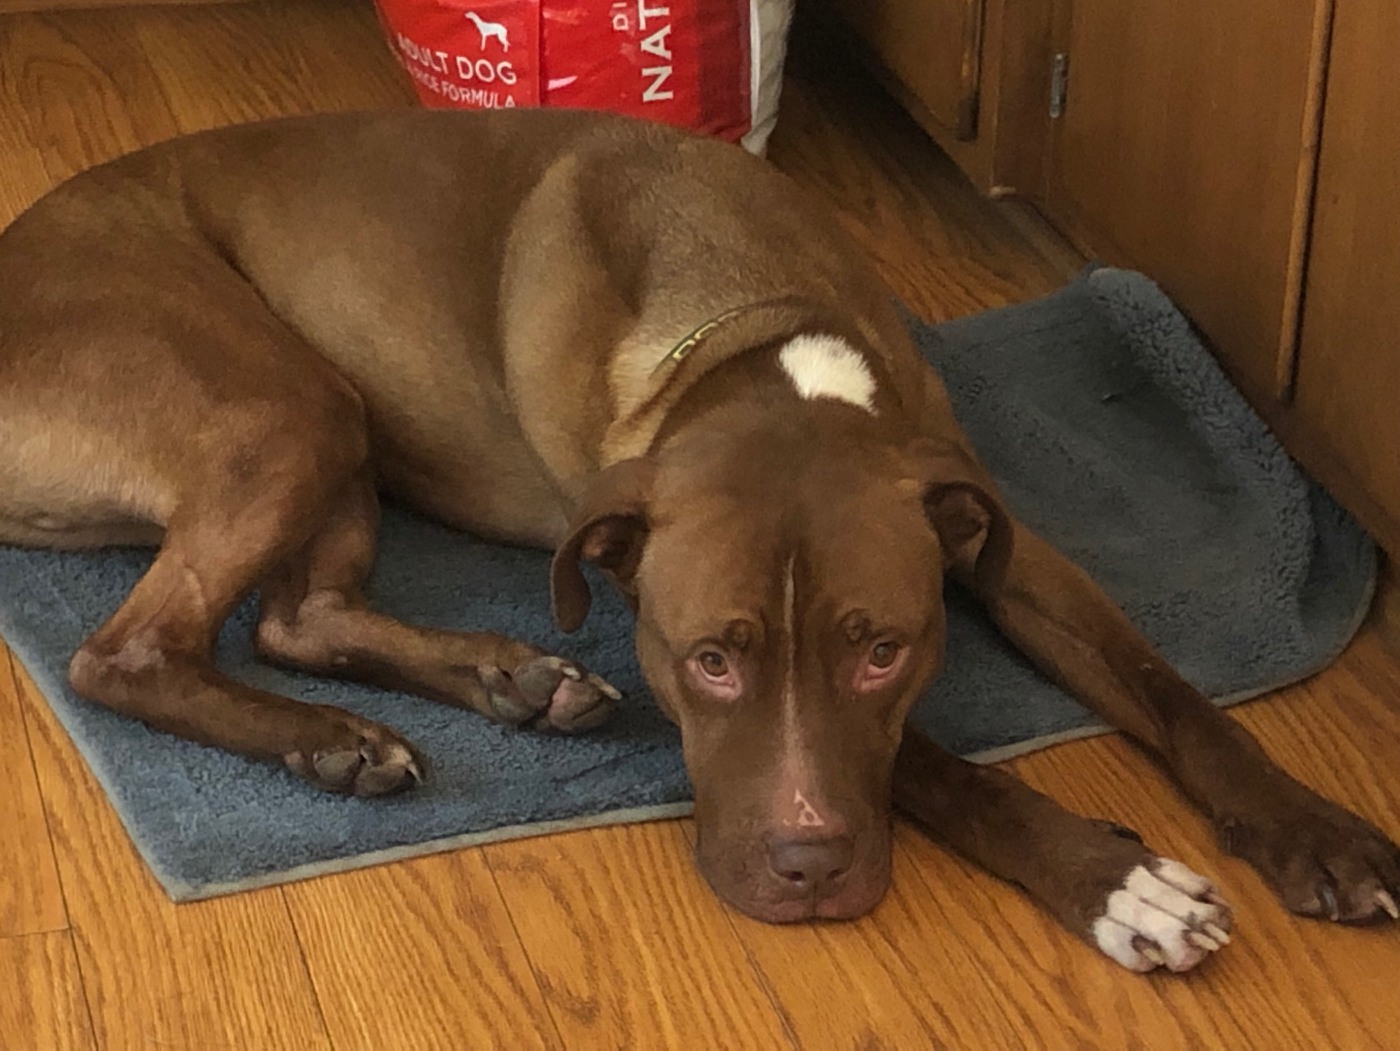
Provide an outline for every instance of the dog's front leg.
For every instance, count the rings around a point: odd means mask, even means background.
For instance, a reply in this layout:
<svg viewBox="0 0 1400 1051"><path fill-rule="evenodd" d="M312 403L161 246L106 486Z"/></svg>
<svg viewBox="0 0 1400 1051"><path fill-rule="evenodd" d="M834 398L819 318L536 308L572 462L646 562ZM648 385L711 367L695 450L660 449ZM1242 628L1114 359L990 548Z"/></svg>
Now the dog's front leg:
<svg viewBox="0 0 1400 1051"><path fill-rule="evenodd" d="M1086 573L1019 524L1014 531L1010 564L1001 587L981 597L1005 634L1054 679L1116 727L1126 731L1161 757L1188 795L1207 812L1224 847L1252 864L1275 888L1287 906L1297 912L1346 922L1397 917L1396 900L1400 895L1400 849L1371 824L1318 795L1278 768L1248 732L1178 675Z"/></svg>
<svg viewBox="0 0 1400 1051"><path fill-rule="evenodd" d="M1003 771L967 762L939 747L912 727L908 727L896 761L894 787L895 807L933 837L1002 878L1021 886L1072 932L1089 941L1119 963L1138 972L1165 966L1180 972L1194 966L1228 941L1232 914L1209 881L1178 862L1156 856L1136 839L1109 831L1109 825L1075 815Z"/></svg>
<svg viewBox="0 0 1400 1051"><path fill-rule="evenodd" d="M555 656L525 642L489 632L455 632L407 624L371 609L362 590L374 558L380 511L377 495L366 477L349 485L313 539L264 583L257 637L260 653L268 659L319 674L349 678L424 696L453 706L474 710L495 722L572 733L590 730L609 718L621 696L615 688L574 661Z"/></svg>

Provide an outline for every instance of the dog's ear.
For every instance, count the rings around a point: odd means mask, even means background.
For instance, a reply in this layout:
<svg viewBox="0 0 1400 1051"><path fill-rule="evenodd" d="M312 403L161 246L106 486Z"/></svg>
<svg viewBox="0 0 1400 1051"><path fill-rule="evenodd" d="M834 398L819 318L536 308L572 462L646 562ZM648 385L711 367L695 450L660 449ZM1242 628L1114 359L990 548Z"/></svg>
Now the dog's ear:
<svg viewBox="0 0 1400 1051"><path fill-rule="evenodd" d="M623 460L603 470L594 478L572 522L569 535L555 552L551 566L551 592L555 620L562 630L572 633L584 623L593 599L580 564L585 559L603 569L624 593L631 595L631 582L638 566L648 530L647 508L656 471L655 464L646 458Z"/></svg>
<svg viewBox="0 0 1400 1051"><path fill-rule="evenodd" d="M970 585L982 599L989 599L1002 588L1012 555L1013 527L989 474L971 454L953 443L921 438L909 451L910 472L921 489L925 513L939 538L948 567L958 579Z"/></svg>

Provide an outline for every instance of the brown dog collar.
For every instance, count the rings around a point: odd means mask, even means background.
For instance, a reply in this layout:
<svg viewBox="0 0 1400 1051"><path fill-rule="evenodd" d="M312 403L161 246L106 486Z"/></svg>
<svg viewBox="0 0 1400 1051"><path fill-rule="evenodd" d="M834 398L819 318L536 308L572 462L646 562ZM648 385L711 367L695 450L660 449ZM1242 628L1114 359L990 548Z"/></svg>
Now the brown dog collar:
<svg viewBox="0 0 1400 1051"><path fill-rule="evenodd" d="M783 305L793 302L797 297L785 296L747 304L730 309L704 322L689 333L672 348L652 369L653 377L665 367L679 363L727 321L746 313L763 308Z"/></svg>

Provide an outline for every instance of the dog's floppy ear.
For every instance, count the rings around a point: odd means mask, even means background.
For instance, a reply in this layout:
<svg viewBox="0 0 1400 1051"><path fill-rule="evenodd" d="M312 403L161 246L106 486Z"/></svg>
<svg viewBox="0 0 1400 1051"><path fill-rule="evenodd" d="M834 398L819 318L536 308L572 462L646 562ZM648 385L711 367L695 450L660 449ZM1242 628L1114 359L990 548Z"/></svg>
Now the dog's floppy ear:
<svg viewBox="0 0 1400 1051"><path fill-rule="evenodd" d="M921 485L926 516L938 535L949 568L986 600L995 595L1003 584L1012 554L1013 532L1011 521L986 470L967 452L953 443L922 438L910 449L910 469L916 482Z"/></svg>
<svg viewBox="0 0 1400 1051"><path fill-rule="evenodd" d="M643 457L618 462L604 469L593 479L572 523L569 535L555 552L551 566L551 592L555 620L562 630L572 633L582 625L590 609L592 597L580 563L586 560L602 568L625 593L630 593L630 583L637 569L648 530L647 507L656 471L655 463Z"/></svg>

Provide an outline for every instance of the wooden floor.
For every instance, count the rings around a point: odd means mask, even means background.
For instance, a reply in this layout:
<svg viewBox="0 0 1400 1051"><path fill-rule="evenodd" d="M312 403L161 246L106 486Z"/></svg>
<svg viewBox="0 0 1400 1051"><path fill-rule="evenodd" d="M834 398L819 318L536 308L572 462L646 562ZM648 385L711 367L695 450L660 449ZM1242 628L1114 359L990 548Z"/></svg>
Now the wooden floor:
<svg viewBox="0 0 1400 1051"><path fill-rule="evenodd" d="M0 1048L16 1051L90 1047L195 1049L653 1048L1400 1047L1400 929L1348 930L1288 918L1244 865L1221 858L1202 822L1140 755L1118 738L1068 745L1011 764L1028 781L1079 809L1136 826L1157 848L1219 878L1238 911L1238 938L1196 975L1134 977L1063 933L1020 896L901 828L891 894L870 918L851 924L780 929L754 923L721 908L691 868L688 822L662 823L514 842L197 904L172 906L140 863L106 800L23 671L0 651L0 806L5 816L0 865ZM407 103L366 4L304 0L268 5L0 15L0 222L73 170L177 132L276 113ZM1080 263L1019 212L978 200L900 114L861 81L800 48L773 155L780 165L828 197L907 301L935 320L1034 296L1060 284ZM1330 672L1238 713L1289 769L1400 834L1400 666L1367 631Z"/></svg>

